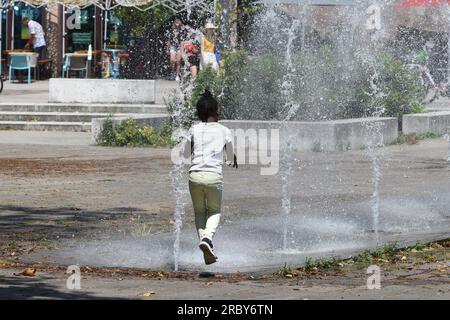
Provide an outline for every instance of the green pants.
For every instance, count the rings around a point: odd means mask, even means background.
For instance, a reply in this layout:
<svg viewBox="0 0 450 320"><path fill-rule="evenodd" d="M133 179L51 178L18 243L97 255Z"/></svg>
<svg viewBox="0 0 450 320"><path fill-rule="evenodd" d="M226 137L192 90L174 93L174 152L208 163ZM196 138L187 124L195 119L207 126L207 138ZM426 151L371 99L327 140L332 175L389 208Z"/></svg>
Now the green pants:
<svg viewBox="0 0 450 320"><path fill-rule="evenodd" d="M222 175L217 173L204 171L196 171L189 174L189 187L194 209L196 229L198 233L199 239L207 238L212 240L220 221L222 194L223 179Z"/></svg>

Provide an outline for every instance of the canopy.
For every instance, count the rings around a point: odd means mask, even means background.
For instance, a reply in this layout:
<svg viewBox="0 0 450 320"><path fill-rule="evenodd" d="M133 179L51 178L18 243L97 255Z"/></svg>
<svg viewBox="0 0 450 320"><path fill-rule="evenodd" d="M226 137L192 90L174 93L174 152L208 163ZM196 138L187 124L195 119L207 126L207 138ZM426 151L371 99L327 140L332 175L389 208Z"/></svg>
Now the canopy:
<svg viewBox="0 0 450 320"><path fill-rule="evenodd" d="M418 7L422 6L437 7L445 4L450 3L450 0L407 0L409 1L400 2L395 4L395 6L400 7Z"/></svg>
<svg viewBox="0 0 450 320"><path fill-rule="evenodd" d="M217 0L15 0L0 0L0 16L3 10L11 6L13 6L14 2L22 2L37 8L45 6L50 6L60 4L70 8L76 7L83 8L92 5L96 6L105 12L105 23L104 30L106 39L107 22L108 12L119 6L128 7L132 7L141 11L147 11L159 6L163 6L170 9L176 13L187 11L189 12L191 9L195 8L208 13L214 14L217 6ZM2 21L0 18L0 57L1 59L3 49L1 40L2 30ZM0 72L1 74L1 61L0 59Z"/></svg>
<svg viewBox="0 0 450 320"><path fill-rule="evenodd" d="M163 6L172 10L177 13L189 10L193 8L197 8L203 11L214 13L216 6L216 0L139 0L15 0L0 0L3 8L13 5L14 2L22 2L34 7L51 6L51 5L60 4L69 7L76 7L83 8L92 5L96 6L103 10L111 10L119 6L130 7L138 9L136 10L145 11L155 8L157 6Z"/></svg>

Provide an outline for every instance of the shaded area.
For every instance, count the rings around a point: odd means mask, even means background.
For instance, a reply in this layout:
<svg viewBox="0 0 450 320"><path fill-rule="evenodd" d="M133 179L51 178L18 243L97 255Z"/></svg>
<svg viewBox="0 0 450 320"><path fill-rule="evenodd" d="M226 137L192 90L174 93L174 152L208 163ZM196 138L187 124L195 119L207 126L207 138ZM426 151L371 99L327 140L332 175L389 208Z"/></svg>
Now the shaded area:
<svg viewBox="0 0 450 320"><path fill-rule="evenodd" d="M62 286L58 286L54 285L51 277L29 278L13 276L9 277L0 275L0 299L6 299L10 300L15 299L61 299L65 300L82 299L100 299L98 296L92 295L91 293L82 291L73 291L66 289L62 289ZM104 296L101 299L111 299L110 297Z"/></svg>
<svg viewBox="0 0 450 320"><path fill-rule="evenodd" d="M10 259L12 255L16 257L24 254L28 254L36 250L52 248L57 248L64 239L100 239L107 238L114 234L121 236L133 234L140 225L152 225L154 230L158 230L158 214L145 211L139 208L131 207L120 207L101 210L86 210L78 208L65 207L55 208L39 208L2 205L0 209L0 257L5 257Z"/></svg>

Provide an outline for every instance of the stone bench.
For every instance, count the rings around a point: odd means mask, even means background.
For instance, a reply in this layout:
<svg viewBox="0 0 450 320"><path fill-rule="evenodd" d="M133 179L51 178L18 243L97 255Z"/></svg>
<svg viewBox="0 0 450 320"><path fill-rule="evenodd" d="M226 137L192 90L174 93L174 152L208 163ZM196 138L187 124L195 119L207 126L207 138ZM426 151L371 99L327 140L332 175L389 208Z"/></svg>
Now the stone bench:
<svg viewBox="0 0 450 320"><path fill-rule="evenodd" d="M111 104L151 104L155 103L155 80L125 80L121 79L117 80L103 79L70 79L51 78L49 84L49 102L62 103L88 103Z"/></svg>
<svg viewBox="0 0 450 320"><path fill-rule="evenodd" d="M450 111L442 111L440 112L433 112L417 114L409 114L403 116L403 133L406 134L416 133L417 134L424 133L428 133L428 132L442 135L447 133L447 129L450 125Z"/></svg>

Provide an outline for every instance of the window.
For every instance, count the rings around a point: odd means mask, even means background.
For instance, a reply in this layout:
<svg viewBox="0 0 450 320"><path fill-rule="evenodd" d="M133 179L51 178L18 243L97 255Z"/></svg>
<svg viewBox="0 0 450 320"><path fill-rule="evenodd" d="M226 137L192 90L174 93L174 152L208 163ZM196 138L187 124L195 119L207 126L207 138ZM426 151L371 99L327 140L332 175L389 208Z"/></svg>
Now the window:
<svg viewBox="0 0 450 320"><path fill-rule="evenodd" d="M83 50L87 50L90 44L94 45L95 16L95 6L90 6L84 9L73 8L75 9L66 9L66 16L67 44L67 48L66 52L73 52Z"/></svg>
<svg viewBox="0 0 450 320"><path fill-rule="evenodd" d="M41 17L41 10L30 6L24 3L19 2L14 5L14 49L20 49L24 47L28 39L29 39L28 28L22 25L22 19L26 17L32 20L42 24Z"/></svg>
<svg viewBox="0 0 450 320"><path fill-rule="evenodd" d="M109 11L107 17L107 35L106 44L108 48L123 48L122 41L120 34L122 23L121 19L116 15L115 16L114 11Z"/></svg>
<svg viewBox="0 0 450 320"><path fill-rule="evenodd" d="M0 21L2 27L1 38L1 42L2 58L3 56L3 52L6 48L6 27L7 29L6 20L6 10L2 10L1 12Z"/></svg>

